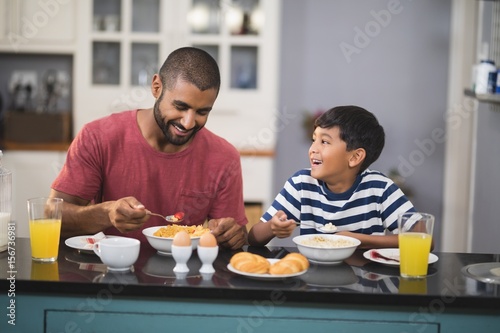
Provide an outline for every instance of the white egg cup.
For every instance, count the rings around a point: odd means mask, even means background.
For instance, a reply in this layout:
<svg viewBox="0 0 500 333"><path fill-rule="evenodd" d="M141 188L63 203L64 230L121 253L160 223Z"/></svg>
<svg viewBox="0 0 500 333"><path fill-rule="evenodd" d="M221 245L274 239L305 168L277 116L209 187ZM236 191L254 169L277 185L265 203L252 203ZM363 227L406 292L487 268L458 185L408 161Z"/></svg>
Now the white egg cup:
<svg viewBox="0 0 500 333"><path fill-rule="evenodd" d="M173 270L173 272L178 273L185 273L189 272L189 267L188 269L187 263L192 253L192 246L180 246L172 245L171 248L171 252L174 259L176 263L176 265Z"/></svg>
<svg viewBox="0 0 500 333"><path fill-rule="evenodd" d="M202 263L202 267L200 268L199 272L203 274L208 274L216 272L212 265L216 258L217 258L219 246L211 247L203 247L198 245L197 250L198 255Z"/></svg>

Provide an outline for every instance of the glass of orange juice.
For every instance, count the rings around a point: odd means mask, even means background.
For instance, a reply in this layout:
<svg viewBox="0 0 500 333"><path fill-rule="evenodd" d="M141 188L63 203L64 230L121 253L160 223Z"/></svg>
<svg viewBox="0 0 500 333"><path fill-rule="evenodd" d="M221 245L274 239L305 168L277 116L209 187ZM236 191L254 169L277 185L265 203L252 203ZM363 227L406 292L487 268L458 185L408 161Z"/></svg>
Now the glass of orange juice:
<svg viewBox="0 0 500 333"><path fill-rule="evenodd" d="M405 278L424 278L427 274L429 257L432 241L432 236L435 218L433 215L427 213L413 212L409 212L398 215L398 223L400 259L400 275Z"/></svg>
<svg viewBox="0 0 500 333"><path fill-rule="evenodd" d="M58 254L62 214L62 209L63 199L59 198L34 198L27 201L29 221L30 237L31 251L33 260L44 262L53 262L57 260Z"/></svg>

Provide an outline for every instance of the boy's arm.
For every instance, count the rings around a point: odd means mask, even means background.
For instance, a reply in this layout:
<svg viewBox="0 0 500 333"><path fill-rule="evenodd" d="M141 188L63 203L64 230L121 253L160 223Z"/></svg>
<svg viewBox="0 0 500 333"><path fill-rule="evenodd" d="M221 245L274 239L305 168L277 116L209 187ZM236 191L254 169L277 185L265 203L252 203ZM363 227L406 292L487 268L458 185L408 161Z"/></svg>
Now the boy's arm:
<svg viewBox="0 0 500 333"><path fill-rule="evenodd" d="M253 226L250 231L248 235L248 241L249 245L254 246L264 246L271 240L275 237L281 238L285 238L290 236L293 232L296 226L294 220L288 219L286 215L283 211L279 211L267 222L263 222L261 221Z"/></svg>
<svg viewBox="0 0 500 333"><path fill-rule="evenodd" d="M341 235L352 237L357 239L361 241L359 248L360 249L386 248L398 248L398 234L390 235L369 235L357 233L346 231L345 231L335 233Z"/></svg>
<svg viewBox="0 0 500 333"><path fill-rule="evenodd" d="M271 223L269 222L265 223L260 221L252 227L249 232L248 237L248 241L249 245L254 246L263 246L267 244L271 240L275 237L271 229Z"/></svg>

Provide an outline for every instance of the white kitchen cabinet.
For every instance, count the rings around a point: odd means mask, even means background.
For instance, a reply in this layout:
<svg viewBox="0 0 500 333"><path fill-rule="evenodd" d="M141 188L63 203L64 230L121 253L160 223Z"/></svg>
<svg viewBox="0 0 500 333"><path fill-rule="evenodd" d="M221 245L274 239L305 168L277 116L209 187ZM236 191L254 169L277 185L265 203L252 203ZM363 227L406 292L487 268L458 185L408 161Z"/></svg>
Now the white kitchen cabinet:
<svg viewBox="0 0 500 333"><path fill-rule="evenodd" d="M76 2L69 0L42 0L38 1L26 0L7 0L0 2L0 51L5 52L57 53L70 53L74 52L75 39L76 13Z"/></svg>
<svg viewBox="0 0 500 333"><path fill-rule="evenodd" d="M65 160L66 152L49 151L14 151L8 150L3 152L4 154L2 161L5 167L13 172L13 197L12 218L16 223L16 237L29 237L29 232L27 208L26 202L28 198L47 196L49 195L51 184L58 174Z"/></svg>

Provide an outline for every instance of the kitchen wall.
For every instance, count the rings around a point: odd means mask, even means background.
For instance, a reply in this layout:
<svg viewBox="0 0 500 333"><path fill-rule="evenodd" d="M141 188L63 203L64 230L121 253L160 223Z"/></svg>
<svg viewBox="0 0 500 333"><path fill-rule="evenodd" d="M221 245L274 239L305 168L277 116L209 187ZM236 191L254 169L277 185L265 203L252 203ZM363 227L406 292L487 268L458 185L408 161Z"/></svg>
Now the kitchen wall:
<svg viewBox="0 0 500 333"><path fill-rule="evenodd" d="M472 219L473 223L470 227L471 251L479 253L500 253L500 219L496 203L499 203L500 181L498 174L500 170L500 104L479 103L475 123L475 137L476 141L472 180L475 186L472 198L473 206ZM489 43L489 58L495 61L497 68L500 64L500 13L500 4L491 2L483 2L484 7L481 14L483 19L482 25L480 43ZM496 32L491 24L494 19L491 15L496 15Z"/></svg>
<svg viewBox="0 0 500 333"><path fill-rule="evenodd" d="M307 1L283 0L282 26L280 111L289 115L290 123L278 135L274 188L277 194L286 179L298 169L309 166L307 153L309 146L302 124L304 111L330 108L337 105L356 104L369 110L376 115L386 131L386 143L384 151L372 168L386 173L396 167L404 177L405 183L412 191L412 200L417 209L436 214L435 238L439 249L442 209L444 149L443 138L445 127L444 115L446 111L451 1L409 1L370 0L360 1L338 0L334 1L324 0ZM288 244L290 240L272 242L276 244Z"/></svg>

